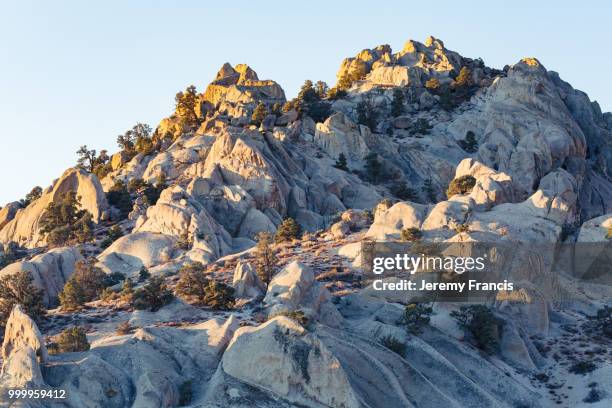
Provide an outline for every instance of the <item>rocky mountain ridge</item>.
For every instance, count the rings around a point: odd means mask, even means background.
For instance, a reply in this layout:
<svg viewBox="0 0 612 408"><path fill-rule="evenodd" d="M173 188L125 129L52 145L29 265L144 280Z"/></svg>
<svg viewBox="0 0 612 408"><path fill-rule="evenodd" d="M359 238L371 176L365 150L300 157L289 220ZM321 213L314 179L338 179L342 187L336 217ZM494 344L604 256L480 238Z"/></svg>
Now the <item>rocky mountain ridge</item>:
<svg viewBox="0 0 612 408"><path fill-rule="evenodd" d="M498 71L448 49L432 36L423 43L409 40L397 54L387 45L367 49L341 63L335 88L306 84L297 99L287 102L283 89L272 80L261 80L250 66L224 64L203 94L189 89L177 96L177 109L150 133L92 169L71 168L26 207L16 201L0 210L0 257L17 247L25 256L0 270L0 278L26 270L43 293L45 307L55 307L64 285L84 258L90 258L107 275L119 274L137 281L143 268L174 286L178 270L197 261L212 280L231 284L239 301L232 313L213 311L178 300L152 313L95 301L73 315L54 308L42 333L54 334L70 322L86 322L92 350L47 356L46 342L37 325L18 305L12 311L5 330L0 390L46 386L69 390L67 401L29 401L17 406L165 407L169 406L228 407L330 407L545 406L583 403L569 388L551 393L534 378L541 373L586 393L587 379L568 377L561 367L572 359L552 357L546 350L564 349L571 334L596 355L597 369L588 378L611 390L609 339L587 337L586 322L610 299L609 286L577 280L570 270L554 271L547 258L515 261L530 303L495 301L491 306L500 322L499 351L489 356L476 349L451 318L460 305L440 303L422 334L411 333L403 327L405 306L415 299L387 297L361 285L361 240L398 241L405 230L416 230L426 242L551 243L607 242L612 216L612 116L531 57ZM69 190L80 196L80 207L91 214L93 241L50 249L40 224L50 206ZM280 270L266 286L257 276L254 244L260 232L275 233L285 218L293 218L306 233L302 239L280 245ZM533 282L549 283L554 275L554 284L573 294L570 305L561 305ZM467 192L447 190L449 182L467 177L474 182ZM114 334L119 321L128 321L136 329L132 334ZM114 226L124 233L103 248L102 242ZM399 352L384 342L391 338L401 345ZM182 392L189 382L190 402L183 401ZM112 194L125 191L126 205Z"/></svg>

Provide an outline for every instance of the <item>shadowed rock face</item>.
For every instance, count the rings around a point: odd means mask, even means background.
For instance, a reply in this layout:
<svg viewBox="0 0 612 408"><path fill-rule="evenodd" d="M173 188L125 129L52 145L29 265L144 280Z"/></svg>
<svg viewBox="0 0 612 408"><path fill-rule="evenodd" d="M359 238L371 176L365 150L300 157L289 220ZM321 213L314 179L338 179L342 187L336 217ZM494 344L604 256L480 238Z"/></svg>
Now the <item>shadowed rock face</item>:
<svg viewBox="0 0 612 408"><path fill-rule="evenodd" d="M39 223L49 203L58 199L60 195L68 191L75 191L81 202L81 208L87 210L92 214L94 222L99 222L104 211L109 207L101 184L96 176L79 169L69 169L38 199L33 202L26 208L16 212L13 219L7 222L0 231L0 242L7 242L12 241L29 248L45 245L45 237L41 235Z"/></svg>

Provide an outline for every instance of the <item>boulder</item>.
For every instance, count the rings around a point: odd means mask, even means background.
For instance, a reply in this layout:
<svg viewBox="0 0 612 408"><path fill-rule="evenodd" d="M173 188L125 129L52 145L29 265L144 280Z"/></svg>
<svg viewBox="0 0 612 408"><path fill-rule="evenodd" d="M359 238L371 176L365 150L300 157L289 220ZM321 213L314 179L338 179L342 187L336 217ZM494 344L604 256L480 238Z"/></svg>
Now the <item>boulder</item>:
<svg viewBox="0 0 612 408"><path fill-rule="evenodd" d="M344 221L339 221L335 223L330 227L330 232L332 235L334 239L341 239L345 237L346 235L350 233L350 227L348 223Z"/></svg>
<svg viewBox="0 0 612 408"><path fill-rule="evenodd" d="M255 269L251 263L247 262L239 261L236 266L234 273L232 285L235 290L234 295L239 298L253 298L262 295L265 291L265 285L259 278L256 273Z"/></svg>
<svg viewBox="0 0 612 408"><path fill-rule="evenodd" d="M298 112L293 109L283 114L279 117L276 120L276 126L286 126L294 122L298 119Z"/></svg>
<svg viewBox="0 0 612 408"><path fill-rule="evenodd" d="M4 207L0 209L0 230L10 221L14 218L17 213L22 207L19 202L11 202Z"/></svg>
<svg viewBox="0 0 612 408"><path fill-rule="evenodd" d="M293 320L281 316L273 319L257 327L243 327L237 330L222 359L223 371L240 380L271 392L294 404L309 407L328 406L350 408L362 407L349 382L349 380L340 363L331 350L322 343L315 335L311 334Z"/></svg>
<svg viewBox="0 0 612 408"><path fill-rule="evenodd" d="M148 232L136 232L124 236L120 238L97 257L99 261L98 266L106 273L120 272L129 277L136 276L143 266L149 268L169 262L173 257L177 240L173 237L168 235Z"/></svg>
<svg viewBox="0 0 612 408"><path fill-rule="evenodd" d="M266 232L273 233L276 231L276 227L268 217L263 213L255 208L251 208L243 219L238 232L238 236L253 239L261 232Z"/></svg>
<svg viewBox="0 0 612 408"><path fill-rule="evenodd" d="M357 169L363 167L363 158L370 152L365 139L369 132L368 128L356 124L348 117L339 111L326 119L325 122L316 124L316 130L314 136L314 143L322 149L334 160L338 158L341 153L346 157L349 169Z"/></svg>
<svg viewBox="0 0 612 408"><path fill-rule="evenodd" d="M612 213L597 217L587 221L581 226L578 237L578 243L584 243L605 242L612 237Z"/></svg>
<svg viewBox="0 0 612 408"><path fill-rule="evenodd" d="M44 339L36 324L24 311L21 305L15 305L12 310L10 315L6 323L4 334L4 339L2 347L2 358L6 364L12 353L20 349L28 348L33 351L39 362L45 362L49 359ZM5 372L4 365L3 372Z"/></svg>
<svg viewBox="0 0 612 408"><path fill-rule="evenodd" d="M0 276L12 275L17 272L24 271L29 272L33 279L33 284L42 290L43 294L43 301L46 306L53 306L57 303L58 295L63 289L64 285L75 270L75 264L83 258L79 250L74 247L68 247L66 248L55 248L43 254L34 257L28 261L20 261L9 265L0 271Z"/></svg>

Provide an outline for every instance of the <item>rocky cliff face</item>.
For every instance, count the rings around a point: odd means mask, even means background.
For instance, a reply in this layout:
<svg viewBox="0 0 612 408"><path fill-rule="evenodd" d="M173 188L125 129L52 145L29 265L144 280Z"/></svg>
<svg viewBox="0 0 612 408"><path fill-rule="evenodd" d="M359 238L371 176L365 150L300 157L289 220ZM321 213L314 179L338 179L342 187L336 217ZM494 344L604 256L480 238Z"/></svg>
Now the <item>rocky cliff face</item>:
<svg viewBox="0 0 612 408"><path fill-rule="evenodd" d="M82 255L94 255L101 270L137 279L143 267L174 285L177 270L187 263L201 262L211 278L234 285L238 309L229 314L195 307L178 300L156 312L144 312L98 302L70 317L56 309L43 329L54 335L68 321L87 322L92 349L82 353L64 353L47 358L41 331L16 306L6 330L0 388L48 386L70 390L63 406L156 407L177 406L188 383L192 406L229 407L334 407L545 406L562 398L542 391L534 379L545 375L565 384L567 374L553 354L567 355L567 346L556 341L562 334L586 342L588 316L610 299L609 288L593 283L581 286L569 275L554 282L578 300L563 306L526 281L520 286L531 298L531 303L495 302L491 307L504 328L497 335L501 349L492 357L477 351L450 318L458 304L437 304L431 323L418 335L406 331L403 321L405 298L385 297L360 284L361 240L398 241L404 229L418 229L424 240L443 243L463 242L516 243L607 242L612 216L612 116L531 57L499 70L447 49L443 42L430 36L424 43L409 41L395 54L388 44L365 50L342 61L337 80L346 94L309 101L294 101L282 112L273 112L274 105L286 103L285 93L275 81L261 80L250 66L224 64L211 84L195 98L195 124L186 125L178 111L161 120L152 138L152 150L135 154L117 153L103 178L72 168L26 208L15 202L0 210L0 244L14 242L28 249L28 257L3 268L0 277L28 270L51 306ZM88 245L48 250L38 225L49 203L69 189L78 192L82 207L94 215L96 240ZM256 275L252 248L258 232L275 232L285 217L294 218L306 234L302 240L280 245L279 271L267 287ZM119 181L128 183L140 180L151 183L163 178L167 182L156 201L136 197L126 220L104 195ZM530 258L515 262L514 268L527 278L552 274L549 263ZM591 378L611 390L609 356L601 356ZM466 194L445 194L451 179L473 177L474 185ZM109 227L119 225L125 234L103 250L98 246ZM133 334L116 335L114 329L124 320L138 328ZM254 109L261 103L268 109L262 120L252 121ZM567 400L576 406L584 398L567 390ZM592 341L593 348L610 345L606 339ZM574 380L575 389L586 389L588 381ZM313 111L323 105L328 111L322 118Z"/></svg>

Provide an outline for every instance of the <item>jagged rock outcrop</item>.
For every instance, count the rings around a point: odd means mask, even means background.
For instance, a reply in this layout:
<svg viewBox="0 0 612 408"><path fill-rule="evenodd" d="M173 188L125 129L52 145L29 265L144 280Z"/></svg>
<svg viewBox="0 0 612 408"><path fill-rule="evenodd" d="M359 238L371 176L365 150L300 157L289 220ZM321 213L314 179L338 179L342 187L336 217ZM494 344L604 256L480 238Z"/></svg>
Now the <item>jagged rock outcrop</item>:
<svg viewBox="0 0 612 408"><path fill-rule="evenodd" d="M80 198L81 208L87 210L92 214L94 222L98 222L101 218L104 211L109 207L102 186L96 176L79 169L69 169L54 183L52 187L45 191L41 197L24 209L18 210L13 219L7 222L0 231L0 242L14 241L25 247L32 248L45 244L45 237L39 233L39 223L48 204L58 199L61 194L70 191L75 191Z"/></svg>
<svg viewBox="0 0 612 408"><path fill-rule="evenodd" d="M374 222L366 234L379 240L398 239L402 229L409 228L420 228L427 239L448 239L454 236L457 226L466 224L472 233L490 234L497 239L517 239L524 241L556 242L563 225L573 220L577 195L577 187L575 179L567 172L561 169L548 174L540 182L540 188L525 201L518 203L507 202L496 205L487 210L494 202L502 197L513 198L512 187L516 183L506 175L498 173L471 161L466 161L457 171L457 175L469 173L468 169L472 169L477 181L476 186L468 195L456 195L433 206L427 206L406 202L401 202L384 211L376 212Z"/></svg>
<svg viewBox="0 0 612 408"><path fill-rule="evenodd" d="M11 202L1 209L0 210L0 230L10 221L14 218L18 210L22 208L22 205L18 202Z"/></svg>
<svg viewBox="0 0 612 408"><path fill-rule="evenodd" d="M41 372L40 365L48 360L48 354L43 337L34 321L25 313L20 305L15 305L6 323L2 348L2 369L0 375L0 390L5 396L9 389L23 389L42 388L46 386Z"/></svg>
<svg viewBox="0 0 612 408"><path fill-rule="evenodd" d="M235 290L234 295L239 298L243 297L252 298L257 297L265 293L265 285L257 275L255 268L251 263L239 261L236 266L233 277L232 285Z"/></svg>
<svg viewBox="0 0 612 408"><path fill-rule="evenodd" d="M162 192L156 204L148 208L145 214L139 217L134 228L133 232L149 232L168 235L185 240L192 243L190 249L192 256L197 257L201 261L208 262L229 252L232 243L230 234L212 218L201 204L190 196L181 186L174 186L166 189Z"/></svg>
<svg viewBox="0 0 612 408"><path fill-rule="evenodd" d="M0 271L0 276L12 275L17 272L24 271L29 272L32 276L34 285L43 291L43 301L45 305L52 306L57 303L58 295L62 290L66 282L75 270L75 264L84 258L78 250L70 246L65 248L55 248L43 254L38 255L27 261L20 261L9 265Z"/></svg>
<svg viewBox="0 0 612 408"><path fill-rule="evenodd" d="M340 324L341 318L332 302L330 292L320 283L315 281L313 270L306 265L293 261L276 274L270 282L263 303L267 307L269 316L300 310L310 319L317 320L331 326L336 326Z"/></svg>
<svg viewBox="0 0 612 408"><path fill-rule="evenodd" d="M274 103L282 104L286 101L283 89L276 82L269 80L259 80L257 74L247 64L238 64L233 68L229 63L225 63L218 72L216 78L207 88L201 98L201 111L206 111L207 105L219 112L223 112L232 117L235 123L248 124L256 103L262 101L270 108Z"/></svg>

